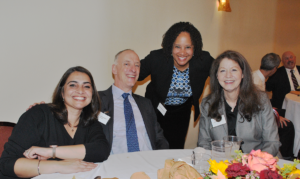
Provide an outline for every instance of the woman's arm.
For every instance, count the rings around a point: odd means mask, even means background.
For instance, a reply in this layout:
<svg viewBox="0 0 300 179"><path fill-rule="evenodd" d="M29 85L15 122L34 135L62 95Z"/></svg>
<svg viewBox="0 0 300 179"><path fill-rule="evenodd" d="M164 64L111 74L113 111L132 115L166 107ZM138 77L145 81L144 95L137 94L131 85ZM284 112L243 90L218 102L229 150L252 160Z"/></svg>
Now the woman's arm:
<svg viewBox="0 0 300 179"><path fill-rule="evenodd" d="M139 76L138 81L142 81L143 80L148 76L151 74L151 67L153 60L153 56L150 51L150 54L146 56L143 60L139 61L141 62L140 68L140 72Z"/></svg>
<svg viewBox="0 0 300 179"><path fill-rule="evenodd" d="M29 159L33 159L37 157L44 159L55 157L61 159L78 159L91 162L101 162L107 159L110 153L110 148L103 131L101 124L96 120L90 127L89 125L87 140L85 144L72 145L64 146L58 146L55 148L39 147L33 146L24 152L24 156Z"/></svg>
<svg viewBox="0 0 300 179"><path fill-rule="evenodd" d="M272 107L270 101L267 97L266 94L262 94L262 99L263 109L259 112L261 113L262 131L263 132L262 136L263 140L263 144L262 151L265 151L273 155L274 156L276 156L279 150L279 148L281 145L278 134L278 129Z"/></svg>
<svg viewBox="0 0 300 179"><path fill-rule="evenodd" d="M33 146L24 152L24 156L29 159L33 159L38 157L42 157L42 159L46 159L54 157L56 158L63 159L84 159L86 152L85 147L82 143L78 145L62 146L58 146L53 148L41 147Z"/></svg>
<svg viewBox="0 0 300 179"><path fill-rule="evenodd" d="M19 158L16 162L15 164L14 171L17 176L21 178L30 178L36 176L40 174L63 173L67 174L68 173L73 173L89 171L97 167L97 164L86 162L79 160L69 160L55 161L41 160L33 159Z"/></svg>
<svg viewBox="0 0 300 179"><path fill-rule="evenodd" d="M206 99L203 99L201 105L200 109L201 113L200 121L199 126L199 133L197 146L202 147L208 150L211 150L211 146L210 141L211 143L212 139L210 135L210 120L208 116L208 106L205 107L205 103Z"/></svg>

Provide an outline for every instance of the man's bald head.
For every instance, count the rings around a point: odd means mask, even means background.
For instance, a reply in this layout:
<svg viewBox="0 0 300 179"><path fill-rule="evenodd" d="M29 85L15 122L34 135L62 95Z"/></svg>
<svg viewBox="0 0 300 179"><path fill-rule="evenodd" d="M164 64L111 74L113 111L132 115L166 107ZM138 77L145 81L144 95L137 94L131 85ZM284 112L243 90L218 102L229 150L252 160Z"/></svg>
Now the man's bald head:
<svg viewBox="0 0 300 179"><path fill-rule="evenodd" d="M282 62L285 68L291 69L295 69L294 68L296 64L296 57L293 52L289 51L287 51L283 53L282 58Z"/></svg>
<svg viewBox="0 0 300 179"><path fill-rule="evenodd" d="M119 88L125 92L129 92L132 89L136 82L139 76L140 70L140 60L138 56L133 50L127 49L116 54L115 58L115 62L112 67L112 71L114 75L115 79L115 86Z"/></svg>

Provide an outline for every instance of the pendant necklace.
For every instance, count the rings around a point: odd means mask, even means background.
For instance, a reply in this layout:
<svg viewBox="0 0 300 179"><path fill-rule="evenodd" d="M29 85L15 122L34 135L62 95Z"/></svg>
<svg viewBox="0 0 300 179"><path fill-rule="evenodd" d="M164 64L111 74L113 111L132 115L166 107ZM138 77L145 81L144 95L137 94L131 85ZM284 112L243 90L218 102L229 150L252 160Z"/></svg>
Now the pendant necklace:
<svg viewBox="0 0 300 179"><path fill-rule="evenodd" d="M71 126L69 122L67 123L69 127L70 127L72 132L74 132L74 127L77 127L79 125L73 126ZM79 118L78 119L79 121Z"/></svg>

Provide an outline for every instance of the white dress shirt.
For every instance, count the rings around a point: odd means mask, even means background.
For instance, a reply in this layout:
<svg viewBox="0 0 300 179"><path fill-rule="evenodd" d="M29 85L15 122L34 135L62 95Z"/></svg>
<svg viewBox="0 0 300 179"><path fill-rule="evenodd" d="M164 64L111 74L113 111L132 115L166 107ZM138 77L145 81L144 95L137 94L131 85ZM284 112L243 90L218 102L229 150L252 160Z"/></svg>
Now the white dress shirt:
<svg viewBox="0 0 300 179"><path fill-rule="evenodd" d="M296 91L291 77L291 71L290 73L291 69L285 68L288 76L290 85L291 87L291 91ZM296 66L295 66L293 70L294 70L294 74L297 80L299 86L300 84L300 76Z"/></svg>
<svg viewBox="0 0 300 179"><path fill-rule="evenodd" d="M264 76L259 69L255 71L252 73L252 75L254 84L258 87L258 89L262 90L260 91L265 91L265 78Z"/></svg>
<svg viewBox="0 0 300 179"><path fill-rule="evenodd" d="M113 134L113 138L111 154L126 153L128 152L126 134L126 124L124 112L124 99L121 94L126 93L120 89L113 84L112 87L112 91L114 103L114 113ZM147 133L143 119L139 109L133 97L132 96L132 91L130 91L129 94L128 98L133 110L134 117L137 130L137 134L138 138L139 146L140 151L143 151L152 150L152 149L149 137Z"/></svg>

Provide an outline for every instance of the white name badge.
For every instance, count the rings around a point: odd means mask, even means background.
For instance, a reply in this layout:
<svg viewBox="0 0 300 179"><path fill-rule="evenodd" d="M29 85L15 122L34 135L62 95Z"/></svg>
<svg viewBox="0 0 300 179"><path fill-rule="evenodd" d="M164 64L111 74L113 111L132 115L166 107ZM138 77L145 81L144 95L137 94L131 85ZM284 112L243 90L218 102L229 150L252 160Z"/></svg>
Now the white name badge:
<svg viewBox="0 0 300 179"><path fill-rule="evenodd" d="M163 116L165 115L167 111L165 107L160 103L159 104L157 108L161 113Z"/></svg>
<svg viewBox="0 0 300 179"><path fill-rule="evenodd" d="M225 124L226 124L225 116L223 114L221 117L221 121L217 122L215 119L211 119L212 126L215 127Z"/></svg>
<svg viewBox="0 0 300 179"><path fill-rule="evenodd" d="M111 117L102 112L100 112L100 114L98 116L98 121L104 124L105 125L106 125L110 118Z"/></svg>

